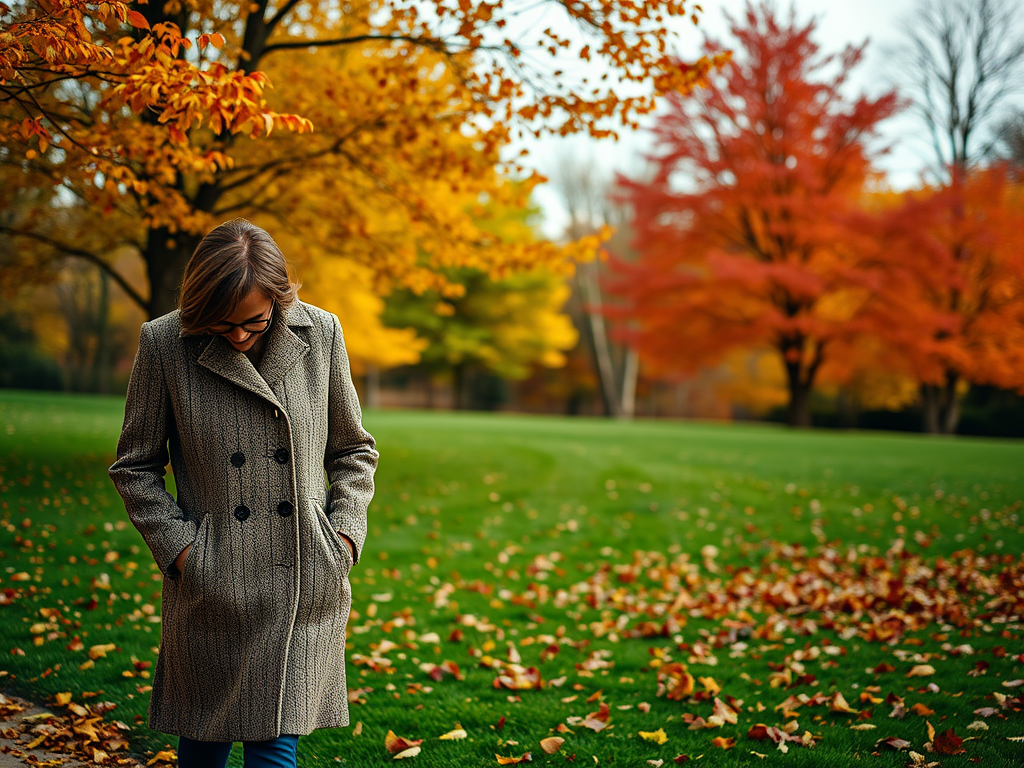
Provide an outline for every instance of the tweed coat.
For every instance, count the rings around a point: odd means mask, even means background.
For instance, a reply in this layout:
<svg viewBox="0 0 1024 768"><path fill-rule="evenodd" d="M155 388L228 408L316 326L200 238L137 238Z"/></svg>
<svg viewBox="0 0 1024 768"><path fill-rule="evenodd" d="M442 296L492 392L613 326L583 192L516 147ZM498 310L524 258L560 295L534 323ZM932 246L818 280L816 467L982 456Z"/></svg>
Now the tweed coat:
<svg viewBox="0 0 1024 768"><path fill-rule="evenodd" d="M161 637L148 714L151 729L199 740L222 741L264 740L349 724L345 660L346 629L351 605L350 569L359 561L367 533L367 509L373 494L378 455L373 438L363 427L339 319L333 314L298 300L272 324L258 369L220 335L184 335L178 310L144 323L127 393L124 424L109 474L163 576ZM164 473L169 458L177 497L165 491ZM173 561L191 543L180 573ZM354 543L353 555L339 533Z"/></svg>

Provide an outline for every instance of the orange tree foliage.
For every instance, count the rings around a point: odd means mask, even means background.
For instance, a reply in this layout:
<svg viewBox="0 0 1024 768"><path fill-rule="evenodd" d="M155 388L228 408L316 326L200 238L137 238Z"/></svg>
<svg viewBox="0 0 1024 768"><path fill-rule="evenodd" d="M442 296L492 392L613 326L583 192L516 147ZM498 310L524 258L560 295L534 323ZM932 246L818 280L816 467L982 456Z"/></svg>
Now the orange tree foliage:
<svg viewBox="0 0 1024 768"><path fill-rule="evenodd" d="M622 197L634 210L635 246L641 257L633 264L617 263L614 289L628 301L625 313L637 323L631 335L649 365L665 372L689 372L706 363L720 362L732 349L768 346L776 351L788 383L790 424L809 424L807 397L830 353L887 316L887 304L871 300L872 292L886 289L881 266L863 241L871 221L859 211L859 199L871 172L871 153L866 145L879 122L899 109L895 93L850 101L840 92L845 80L862 57L863 47L850 47L836 55L822 55L814 39L815 21L778 20L771 5L747 6L744 17L728 18L736 52L732 60L690 99L670 98L671 107L656 125L653 178L621 179ZM708 40L706 50L712 55L722 47Z"/></svg>
<svg viewBox="0 0 1024 768"><path fill-rule="evenodd" d="M922 384L927 430L933 432L954 432L958 416L957 389L964 384L991 385L1024 393L1024 189L1003 164L964 172L952 169L950 183L940 188L906 193L903 205L891 210L886 245L892 260L902 263L918 262L927 279L917 280L902 296L901 307L909 321L897 336L891 327L881 329L881 337L896 354L898 369ZM919 319L937 315L944 320L937 326ZM937 400L929 409L929 395Z"/></svg>
<svg viewBox="0 0 1024 768"><path fill-rule="evenodd" d="M80 256L107 270L151 316L170 310L182 267L202 234L224 219L243 215L275 232L287 229L325 255L341 256L370 269L381 293L396 285L459 292L442 277L445 267L474 267L497 277L515 269L560 265L594 254L597 237L558 248L547 242L504 242L473 223L472 208L478 201L513 202L506 175L524 170L500 155L514 132L613 135L615 123L632 128L660 93L689 91L716 62L708 57L684 65L672 49L669 21L687 19L699 8L681 0L573 2L542 0L530 9L496 0L350 2L340 6L294 0L230 2L155 0L133 7L120 2L87 3L76 0L33 0L0 8L0 122L5 160L0 200L20 213L0 226L31 257ZM133 245L146 264L149 290L133 286L111 267L108 253L123 243ZM80 231L57 230L47 215L54 205L83 205L96 213Z"/></svg>

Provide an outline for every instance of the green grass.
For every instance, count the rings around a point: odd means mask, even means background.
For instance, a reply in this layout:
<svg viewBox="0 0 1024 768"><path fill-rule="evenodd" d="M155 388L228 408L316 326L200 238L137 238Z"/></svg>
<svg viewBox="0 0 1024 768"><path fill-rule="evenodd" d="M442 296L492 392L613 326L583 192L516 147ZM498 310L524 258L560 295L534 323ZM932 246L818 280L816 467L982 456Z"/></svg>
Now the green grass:
<svg viewBox="0 0 1024 768"><path fill-rule="evenodd" d="M989 730L967 730L977 707L998 706L992 692L1020 694L1001 682L1023 677L1022 604L1024 445L1019 441L944 439L875 433L797 432L774 426L639 421L630 425L597 420L450 413L368 412L364 419L382 454L362 562L351 572L354 600L348 643L349 686L370 688L350 716L363 727L317 731L299 741L302 766L390 765L384 734L425 740L412 763L424 766L496 765L495 755L531 754L544 765L639 765L684 754L710 765L905 766L908 754L874 747L881 737L900 736L922 753L927 723L970 739L959 756L928 756L948 766L1024 764L1023 721L1021 711L985 719ZM132 746L140 752L176 746L176 738L146 729L147 679L129 676L136 660L155 661L160 627L146 612L159 607L159 574L107 476L124 410L120 399L0 392L0 589L19 589L11 605L0 606L0 686L44 701L61 690L118 702L111 716L133 725ZM871 616L798 609L770 615L763 602L722 602L749 581L783 585L822 567L851 575L850 588L886 589L885 569L895 584L921 573L923 595L896 596L893 613L876 611L876 628L904 627L889 643L870 638ZM743 700L738 725L689 731L681 715L711 716L711 699L676 701L658 695L656 664L682 661L695 677L711 677L722 688L719 697ZM821 737L813 749L793 744L787 754L745 736L751 724L783 725L792 719L774 708L789 695L840 692L865 718L813 706L797 708L798 729ZM480 663L482 656L504 661L510 642L546 682L541 690L511 691L492 687L498 672ZM538 745L560 722L598 710L584 699L598 691L611 708L611 726L598 733L573 725L560 752L547 756ZM891 705L859 703L860 693L874 684L879 698L892 693L935 712L890 719ZM963 604L960 618L909 626L931 599ZM692 597L664 636L635 636L666 621L662 611L679 593L679 579ZM119 649L80 672L86 652L66 650L75 635L86 647L113 642ZM384 654L394 668L376 672L357 662L385 639L398 645ZM466 679L431 680L419 664L457 662ZM812 675L791 688L770 686L770 675L788 665L793 678ZM41 608L59 608L61 618L40 633ZM904 676L919 661L936 667L930 679ZM467 740L437 740L458 723L470 734ZM637 733L663 728L669 740L661 746ZM736 738L727 752L711 744L717 735ZM746 624L753 636L727 637L729 628ZM991 665L984 675L967 675L979 659ZM559 653L542 661L541 650L557 641ZM884 661L896 668L888 674L869 672ZM949 651L964 643L975 649L971 656ZM719 553L706 562L700 553L711 544ZM241 745L235 745L230 764L241 765ZM703 642L713 657L690 654ZM850 730L852 723L875 724L874 730ZM604 663L589 671L579 666L589 659ZM545 684L565 675L561 688Z"/></svg>

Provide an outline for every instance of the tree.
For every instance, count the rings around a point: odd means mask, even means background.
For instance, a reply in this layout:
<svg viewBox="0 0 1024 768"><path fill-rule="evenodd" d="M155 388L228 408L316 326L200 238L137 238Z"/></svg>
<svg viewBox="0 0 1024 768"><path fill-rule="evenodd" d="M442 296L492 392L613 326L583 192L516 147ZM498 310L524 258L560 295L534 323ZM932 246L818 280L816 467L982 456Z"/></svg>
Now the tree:
<svg viewBox="0 0 1024 768"><path fill-rule="evenodd" d="M912 109L927 130L933 148L932 170L937 178L947 181L981 159L986 141L991 141L994 124L1005 114L1009 96L1024 89L1024 39L1022 35L1022 7L1018 0L918 0L915 10L903 25L903 45L896 51L902 86L912 98Z"/></svg>
<svg viewBox="0 0 1024 768"><path fill-rule="evenodd" d="M634 414L639 361L635 350L628 346L614 344L611 337L610 320L606 315L606 300L601 282L605 259L580 262L574 271L572 296L570 304L575 323L583 335L599 387L606 415L617 418L631 418ZM603 233L614 227L619 238L625 222L625 212L615 206L610 199L611 183L601 177L594 162L580 159L570 154L565 154L560 157L552 175L553 183L570 217L565 236L570 240L576 240L585 235Z"/></svg>
<svg viewBox="0 0 1024 768"><path fill-rule="evenodd" d="M613 135L608 118L629 126L653 107L655 94L696 86L715 61L679 65L664 22L693 13L684 1L577 3L542 0L536 12L554 11L563 17L540 33L524 22L524 10L493 1L407 3L400 0L347 3L341 7L292 0L220 3L148 2L133 10L121 2L87 6L82 0L56 5L40 0L0 8L0 131L3 135L3 202L44 190L33 211L1 226L31 260L69 254L102 267L152 316L173 308L180 272L203 232L226 218L243 215L271 229L288 227L331 255L350 259L372 270L375 288L460 290L444 280L444 267L478 267L496 278L509 271L588 257L594 242L561 248L542 242L507 248L470 222L464 204L479 198L507 199L506 175L518 167L499 159L513 131ZM149 287L133 286L109 264L109 252L122 243L132 243L146 264ZM89 230L54 232L46 214L58 205L83 205L97 213ZM610 72L594 81L572 62L606 62Z"/></svg>
<svg viewBox="0 0 1024 768"><path fill-rule="evenodd" d="M414 329L418 340L424 344L417 366L428 375L428 388L434 373L451 372L456 408L470 407L469 379L481 371L505 380L524 379L535 366L557 368L565 365L565 352L577 344L578 334L563 309L569 294L564 275L541 269L519 272L495 281L479 268L451 268L445 279L462 287L457 296L445 296L442 291L431 289L419 294L408 289L399 289L388 296L384 320L390 327ZM530 221L537 212L528 202L530 185L514 185L520 198L504 206L494 202L475 206L470 215L490 234L505 243L525 245L536 239Z"/></svg>
<svg viewBox="0 0 1024 768"><path fill-rule="evenodd" d="M669 96L669 108L655 126L654 179L620 178L621 198L632 206L639 259L634 266L617 261L615 290L629 301L625 313L639 323L632 337L647 362L665 372L686 372L721 360L734 348L772 347L786 375L789 394L788 421L797 426L809 425L808 396L832 349L855 338L878 317L872 293L885 288L880 265L859 257L869 221L859 210L859 199L871 173L872 150L868 145L880 122L899 108L895 93L849 101L841 91L865 47L849 47L839 54L823 55L814 39L816 21L798 24L793 11L781 22L772 4L748 5L742 20L727 16L736 54L730 62L690 99ZM708 39L705 50L710 54L723 46ZM688 188L677 188L682 177Z"/></svg>
<svg viewBox="0 0 1024 768"><path fill-rule="evenodd" d="M905 26L900 71L913 101L913 108L932 140L932 173L941 183L950 187L952 199L964 198L971 168L993 152L993 146L1013 136L999 133L999 120L1005 120L1010 96L1024 88L1024 15L1018 0L921 0ZM938 377L930 375L920 386L925 431L932 432L955 432L959 412L958 396L959 384L966 382L958 365ZM933 296L934 306L941 311L957 313L972 303L961 295L960 283L955 279ZM947 258L956 262L972 258L975 251L964 243L947 240ZM968 264L958 264L949 274L961 276L978 270ZM954 219L964 215L961 206L940 206ZM952 232L970 229L967 222L948 222ZM970 317L961 317L958 325L971 325Z"/></svg>
<svg viewBox="0 0 1024 768"><path fill-rule="evenodd" d="M932 279L917 281L904 296L900 305L904 314L903 339L889 339L901 370L915 378L932 398L925 400L925 428L927 432L955 433L960 413L960 399L967 384L989 385L1024 393L1024 189L1013 179L1008 163L970 170L958 183L907 193L905 203L893 212L887 246L894 261L923 260L927 265ZM941 311L945 320L937 327L920 329L911 318Z"/></svg>

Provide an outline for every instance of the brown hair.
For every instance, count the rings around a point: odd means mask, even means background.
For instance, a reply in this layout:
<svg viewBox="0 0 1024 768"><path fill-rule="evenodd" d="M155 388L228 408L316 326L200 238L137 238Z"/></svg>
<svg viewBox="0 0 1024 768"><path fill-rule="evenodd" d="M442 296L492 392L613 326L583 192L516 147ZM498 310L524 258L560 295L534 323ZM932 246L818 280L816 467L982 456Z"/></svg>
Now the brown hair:
<svg viewBox="0 0 1024 768"><path fill-rule="evenodd" d="M214 228L199 243L185 268L180 292L179 303L182 327L187 334L202 333L211 325L230 315L244 298L255 288L273 300L280 310L286 310L297 299L297 291L301 283L290 280L287 261L277 244L266 231L243 218L235 218Z"/></svg>

